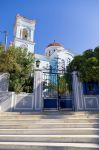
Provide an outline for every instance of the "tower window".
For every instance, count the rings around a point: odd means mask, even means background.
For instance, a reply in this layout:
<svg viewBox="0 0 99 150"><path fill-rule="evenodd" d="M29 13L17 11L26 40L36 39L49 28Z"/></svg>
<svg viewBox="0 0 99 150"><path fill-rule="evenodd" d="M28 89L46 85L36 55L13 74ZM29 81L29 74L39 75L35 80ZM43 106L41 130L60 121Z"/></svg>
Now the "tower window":
<svg viewBox="0 0 99 150"><path fill-rule="evenodd" d="M71 61L70 58L68 58L67 61L68 65Z"/></svg>
<svg viewBox="0 0 99 150"><path fill-rule="evenodd" d="M23 39L26 40L28 39L28 33L27 29L23 29L22 36Z"/></svg>
<svg viewBox="0 0 99 150"><path fill-rule="evenodd" d="M49 57L51 54L49 50L49 52Z"/></svg>

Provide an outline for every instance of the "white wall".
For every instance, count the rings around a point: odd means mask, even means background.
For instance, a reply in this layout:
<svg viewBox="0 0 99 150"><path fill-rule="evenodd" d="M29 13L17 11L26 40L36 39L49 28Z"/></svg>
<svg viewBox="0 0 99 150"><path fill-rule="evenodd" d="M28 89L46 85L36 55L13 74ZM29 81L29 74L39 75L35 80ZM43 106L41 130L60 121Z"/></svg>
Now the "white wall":
<svg viewBox="0 0 99 150"><path fill-rule="evenodd" d="M11 111L21 112L26 111L24 112L29 111L33 111L35 110L34 99L34 94L32 93L25 93L15 94L15 92L0 92L0 112L6 112L4 111L10 112L8 111L12 112Z"/></svg>
<svg viewBox="0 0 99 150"><path fill-rule="evenodd" d="M64 62L65 69L67 65L73 60L74 54L72 53L68 50L63 47L59 46L49 46L51 47L47 47L45 50L45 54L48 56L49 56L49 60L50 60L52 66L56 66L55 65L57 61L56 58L58 58L58 68L61 69L63 65L62 61L63 62ZM49 50L51 55L50 56L49 55Z"/></svg>
<svg viewBox="0 0 99 150"><path fill-rule="evenodd" d="M28 41L29 42L24 42L24 41L19 39L15 39L15 42L14 43L16 47L18 47L27 48L29 52L34 53L34 47L35 43L31 43Z"/></svg>
<svg viewBox="0 0 99 150"><path fill-rule="evenodd" d="M85 95L83 94L83 90L82 83L78 80L77 73L78 72L73 72L72 76L73 78L73 82L72 86L73 90L73 95L74 103L75 111L94 111L92 110L96 111L99 110L99 95Z"/></svg>

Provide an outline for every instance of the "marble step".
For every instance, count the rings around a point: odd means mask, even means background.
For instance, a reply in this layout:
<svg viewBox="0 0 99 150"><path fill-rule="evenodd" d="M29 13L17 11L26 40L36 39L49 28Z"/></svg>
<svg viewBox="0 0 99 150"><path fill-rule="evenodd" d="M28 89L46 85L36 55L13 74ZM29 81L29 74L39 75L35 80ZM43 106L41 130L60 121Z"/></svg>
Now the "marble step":
<svg viewBox="0 0 99 150"><path fill-rule="evenodd" d="M59 118L62 116L63 117L69 117L73 116L74 117L79 117L77 116L82 117L86 117L84 116L88 117L93 116L94 117L98 117L99 119L99 112L72 112L74 111L70 112L64 111L65 112L62 111L60 112L0 112L0 117L4 117L2 116L9 117L32 117L43 118L44 116L44 118L48 117L52 117Z"/></svg>
<svg viewBox="0 0 99 150"><path fill-rule="evenodd" d="M99 135L99 128L48 128L50 129L46 128L31 129L27 129L21 128L23 129L0 129L0 135L7 135L5 134L14 135L18 135L22 134L33 135L33 134L42 135L42 134L49 135L53 134L56 135L60 134L61 135L89 135L94 134Z"/></svg>
<svg viewBox="0 0 99 150"><path fill-rule="evenodd" d="M0 116L34 116L41 117L45 116L43 117L48 116L58 116L56 117L61 116L65 116L63 117L68 116L98 116L99 118L99 112L95 113L94 112L88 113L82 113L78 112L66 113L66 110L65 113L62 113L58 112L54 113L50 112L51 113L42 112L44 113L40 112L39 113L33 112L34 113L28 112L30 113L26 112L27 113L22 112L18 113L19 112L13 113L15 112L0 112Z"/></svg>
<svg viewBox="0 0 99 150"><path fill-rule="evenodd" d="M7 116L2 116L1 115L0 120L20 120L18 121L23 120L29 120L33 121L38 120L39 122L39 120L43 121L44 120L48 121L49 120L54 120L52 121L57 120L99 120L99 117L89 116L90 117L85 116L83 117L75 116L77 117L71 116L66 117L60 116L61 117L57 116L59 117L49 116L44 117L46 116L44 116L40 118L35 116L9 116L11 117Z"/></svg>
<svg viewBox="0 0 99 150"><path fill-rule="evenodd" d="M52 135L54 134L50 135L43 135L45 134L39 135L27 135L23 134L25 135L0 135L0 142L50 142L48 143L53 142L58 142L56 143L60 142L59 143L63 142L66 143L64 142L69 143L94 143L99 144L99 135Z"/></svg>
<svg viewBox="0 0 99 150"><path fill-rule="evenodd" d="M36 123L32 123L30 124L26 122L27 123L22 123L16 122L18 123L11 122L13 123L0 123L0 129L4 129L3 128L8 129L15 128L15 129L19 128L17 129L21 128L25 128L29 129L30 128L34 129L37 128L49 128L47 129L52 128L99 128L99 123L59 123L61 122L57 123L59 122L55 123L51 122L52 123L45 123L47 122L39 123L40 122Z"/></svg>
<svg viewBox="0 0 99 150"><path fill-rule="evenodd" d="M17 124L17 122L20 123L30 123L28 124L35 123L44 123L42 122L49 123L99 123L99 118L89 118L91 119L87 118L81 118L83 119L79 118L75 118L61 119L31 119L27 118L25 119L21 118L23 119L17 119L15 118L11 119L13 118L8 119L2 118L1 120L0 118L0 123L3 124L3 123L6 124L6 123L11 124L9 123L14 124L12 123L16 124L15 123Z"/></svg>
<svg viewBox="0 0 99 150"><path fill-rule="evenodd" d="M3 117L7 118L11 119L10 118L14 119L16 117L18 119L23 119L21 118L26 119L24 118L31 119L68 119L69 118L74 119L78 118L87 119L92 119L90 118L97 119L95 118L99 119L99 115L97 114L95 115L15 115L11 116L13 115L9 116L0 116L0 119L4 118Z"/></svg>
<svg viewBox="0 0 99 150"><path fill-rule="evenodd" d="M86 143L82 143L84 144L80 143L55 143L51 142L53 143L45 142L41 143L43 142L0 142L0 149L3 150L98 150L99 148L99 144L94 144L90 143L92 144Z"/></svg>

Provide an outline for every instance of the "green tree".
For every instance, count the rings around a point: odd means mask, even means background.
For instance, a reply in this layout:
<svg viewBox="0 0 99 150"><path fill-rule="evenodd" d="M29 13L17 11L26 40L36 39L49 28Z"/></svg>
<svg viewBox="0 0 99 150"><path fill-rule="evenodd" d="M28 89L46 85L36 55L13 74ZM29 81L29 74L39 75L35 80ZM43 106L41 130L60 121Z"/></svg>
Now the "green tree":
<svg viewBox="0 0 99 150"><path fill-rule="evenodd" d="M60 94L59 95L67 93L66 92L70 93L71 91L71 87L70 76L67 76L67 74L63 74L65 75L59 76L58 74L56 83L53 82L53 80L51 81L50 82L47 86L45 82L44 84L44 88L50 90L48 91L54 90L52 91L56 91Z"/></svg>
<svg viewBox="0 0 99 150"><path fill-rule="evenodd" d="M94 54L93 49L89 49L85 51L84 50L83 56L86 58L90 58L94 56Z"/></svg>
<svg viewBox="0 0 99 150"><path fill-rule="evenodd" d="M33 54L27 51L27 49L17 48L13 47L15 46L10 46L5 53L3 50L0 54L0 72L9 72L10 74L9 89L10 91L14 91L18 93L23 91L27 92L31 92L32 91L31 86L32 86L31 83L31 78L30 78L32 71L33 73L33 68L34 56Z"/></svg>
<svg viewBox="0 0 99 150"><path fill-rule="evenodd" d="M67 72L70 73L72 73L74 71L78 71L79 73L79 79L82 81L88 82L93 81L99 82L99 47L96 47L94 50L90 49L92 50L87 50L81 55L75 56L73 60L69 65L67 68Z"/></svg>
<svg viewBox="0 0 99 150"><path fill-rule="evenodd" d="M98 66L99 64L99 46L97 46L94 50L94 55L98 60Z"/></svg>
<svg viewBox="0 0 99 150"><path fill-rule="evenodd" d="M1 42L0 44L0 54L3 50L4 52L4 46Z"/></svg>

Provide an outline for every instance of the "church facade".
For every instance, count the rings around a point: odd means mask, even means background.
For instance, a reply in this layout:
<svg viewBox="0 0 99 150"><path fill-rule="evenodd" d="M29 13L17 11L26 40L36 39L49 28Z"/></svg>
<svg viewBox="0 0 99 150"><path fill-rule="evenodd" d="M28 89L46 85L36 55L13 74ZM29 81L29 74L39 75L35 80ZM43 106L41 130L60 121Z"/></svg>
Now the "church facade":
<svg viewBox="0 0 99 150"><path fill-rule="evenodd" d="M65 70L67 65L71 62L74 56L74 55L70 50L66 49L65 49L63 45L59 43L54 41L55 42L50 43L45 49L45 53L44 55L36 54L35 49L34 34L36 22L35 20L30 20L26 18L21 16L18 14L16 17L16 19L14 29L14 45L17 47L27 48L29 52L35 53L35 60L39 60L40 61L40 65L39 68L42 69L51 69L49 68L56 70Z"/></svg>
<svg viewBox="0 0 99 150"><path fill-rule="evenodd" d="M34 53L35 59L35 74L37 75L34 75L34 90L36 94L34 94L34 95L36 102L36 104L38 100L38 105L40 105L43 107L41 108L50 109L58 109L59 107L62 109L66 109L64 108L68 107L68 109L72 109L72 95L67 92L65 88L65 90L62 94L58 94L61 93L58 91L62 88L58 86L60 86L61 82L61 80L59 84L58 78L59 76L62 77L66 71L66 68L68 65L72 60L74 56L74 53L67 49L65 49L63 45L55 41L49 44L48 45L45 49L45 51L44 55L38 54L35 51L35 41L34 43L35 27L36 21L34 20L30 20L26 18L19 15L17 15L16 18L14 29L14 43L15 47L18 47L27 48L29 52L30 52ZM39 67L36 67L36 62L39 61ZM38 85L38 80L40 80L41 84L40 86L40 82ZM38 92L41 96L38 97ZM36 70L39 69L38 71ZM41 76L39 75L42 74ZM40 89L40 94L39 92ZM43 86L42 84L43 82Z"/></svg>
<svg viewBox="0 0 99 150"><path fill-rule="evenodd" d="M35 57L34 82L33 80L34 87L32 88L34 89L32 93L23 93L17 94L14 92L9 92L8 89L9 85L8 81L9 75L6 73L0 73L0 111L14 111L18 112L29 111L37 111L52 110L59 111L63 110L80 111L90 111L95 110L95 111L99 110L99 94L97 91L97 94L90 92L85 93L84 90L83 85L84 84L79 81L78 77L78 73L75 71L70 75L71 85L71 91L67 89L69 89L67 82L64 82L64 80L66 69L68 65L72 60L75 55L74 53L67 49L65 49L63 45L55 41L49 44L48 45L45 49L45 53L44 55L36 54L35 50L35 46L34 37L36 21L34 20L30 20L26 18L19 15L17 15L14 27L14 43L15 47L18 47L27 48L29 52L30 52L34 53ZM39 62L39 65L37 65L37 62Z"/></svg>

